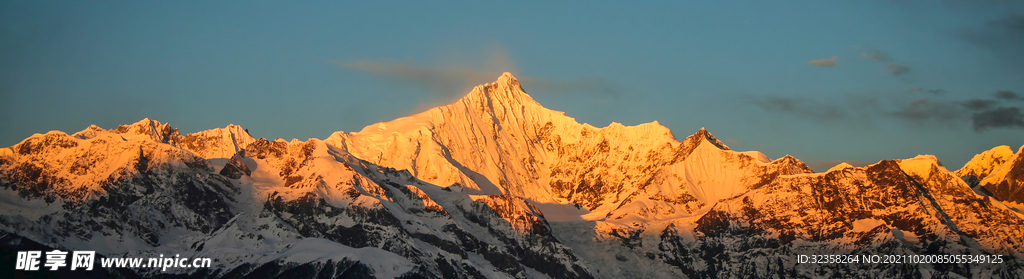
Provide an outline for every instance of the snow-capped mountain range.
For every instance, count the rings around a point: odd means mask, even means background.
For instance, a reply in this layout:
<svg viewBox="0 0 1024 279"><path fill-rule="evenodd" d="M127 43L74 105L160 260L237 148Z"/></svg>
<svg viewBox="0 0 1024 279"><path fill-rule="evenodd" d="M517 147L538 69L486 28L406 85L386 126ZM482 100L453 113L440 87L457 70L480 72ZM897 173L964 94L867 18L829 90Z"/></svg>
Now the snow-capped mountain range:
<svg viewBox="0 0 1024 279"><path fill-rule="evenodd" d="M544 107L530 97L511 74L505 73L496 82L478 86L457 102L353 132L336 132L325 139L291 140L255 138L237 125L183 135L171 125L148 119L107 130L94 125L71 135L58 131L33 135L16 145L0 149L0 236L6 252L33 246L67 250L94 250L104 257L155 257L162 254L213 258L214 267L202 269L121 269L104 271L124 277L169 277L222 278L251 277L505 278L641 278L897 276L933 277L1024 277L1024 216L1020 212L1024 199L1024 148L997 147L978 155L958 171L949 171L932 155L884 161L860 168L842 164L817 174L793 156L771 159L757 151L735 152L703 128L681 141L657 121L630 127L615 123L600 129ZM796 256L812 254L903 255L1003 255L1003 264L799 264Z"/></svg>

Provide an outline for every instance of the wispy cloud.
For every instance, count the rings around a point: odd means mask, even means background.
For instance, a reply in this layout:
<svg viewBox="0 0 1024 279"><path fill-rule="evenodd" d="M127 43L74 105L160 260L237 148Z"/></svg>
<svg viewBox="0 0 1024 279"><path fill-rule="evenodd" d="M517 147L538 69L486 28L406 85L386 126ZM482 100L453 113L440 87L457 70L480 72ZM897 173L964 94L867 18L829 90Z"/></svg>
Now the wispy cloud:
<svg viewBox="0 0 1024 279"><path fill-rule="evenodd" d="M997 19L990 20L980 26L962 29L956 35L963 40L988 51L999 57L1000 61L1006 62L1006 66L1024 72L1024 52L1020 46L1024 46L1024 14L1018 13L1007 15Z"/></svg>
<svg viewBox="0 0 1024 279"><path fill-rule="evenodd" d="M951 103L938 101L931 101L928 99L921 99L899 108L896 110L885 113L890 116L905 120L919 123L929 121L935 121L939 123L953 124L951 122L962 118L965 112L963 109Z"/></svg>
<svg viewBox="0 0 1024 279"><path fill-rule="evenodd" d="M420 66L410 62L400 62L392 60L377 61L363 60L364 61L336 62L340 66L365 72L393 81L405 84L422 87L429 92L446 99L463 95L467 89L475 85L491 81L500 76L500 72L489 72L481 71L464 66L446 67L428 67Z"/></svg>
<svg viewBox="0 0 1024 279"><path fill-rule="evenodd" d="M872 46L862 46L858 47L861 51L861 56L868 59L878 62L888 62L885 67L890 74L895 77L902 77L912 72L912 69L907 65L898 63L890 56L884 52Z"/></svg>
<svg viewBox="0 0 1024 279"><path fill-rule="evenodd" d="M793 98L787 97L774 96L765 98L754 98L749 101L754 104L760 107L766 111L794 115L819 120L832 121L841 119L846 116L846 111L838 106L830 104L824 104L811 99L800 97Z"/></svg>
<svg viewBox="0 0 1024 279"><path fill-rule="evenodd" d="M834 67L838 65L837 60L837 56L833 56L833 57L826 59L810 60L812 61L807 62L808 64L827 68Z"/></svg>
<svg viewBox="0 0 1024 279"><path fill-rule="evenodd" d="M892 75L897 77L901 76L910 72L911 70L908 66L900 64L894 62L889 64L886 67Z"/></svg>
<svg viewBox="0 0 1024 279"><path fill-rule="evenodd" d="M979 98L955 101L947 100L920 99L908 101L894 94L888 97L866 94L851 94L836 100L821 100L803 97L772 96L768 97L748 97L748 102L770 113L786 114L821 122L855 124L875 118L885 118L898 120L919 126L930 125L951 126L953 127L969 123L975 132L982 132L991 128L1019 129L1024 127L1024 117L1018 104L1022 97L1010 91L1002 90L993 94L994 99ZM910 92L924 92L924 89L912 88Z"/></svg>
<svg viewBox="0 0 1024 279"><path fill-rule="evenodd" d="M517 67L503 50L492 51L487 62L483 67L476 67L468 65L434 66L422 65L414 61L380 60L336 61L339 66L372 74L389 81L422 88L444 101L448 101L463 96L472 88L477 85L493 81L504 72L517 72ZM526 76L516 75L527 90L536 90L558 94L593 94L615 98L619 98L623 91L623 87L600 77L585 77L572 80L552 79L533 76Z"/></svg>
<svg viewBox="0 0 1024 279"><path fill-rule="evenodd" d="M942 95L946 93L946 90L940 89L933 89L925 90L924 88L920 87L912 87L914 88L910 88L907 92L912 93L920 93L925 92L934 95Z"/></svg>
<svg viewBox="0 0 1024 279"><path fill-rule="evenodd" d="M983 99L971 99L969 100L962 101L958 103L965 108L973 111L986 110L992 107L997 103L993 100Z"/></svg>
<svg viewBox="0 0 1024 279"><path fill-rule="evenodd" d="M1001 90L996 92L995 97L998 99L1005 100L1020 101L1024 101L1024 96L1019 95L1014 92L1006 90Z"/></svg>
<svg viewBox="0 0 1024 279"><path fill-rule="evenodd" d="M1011 14L998 19L988 21L981 26L969 29L963 31L962 35L964 39L979 46L995 50L999 50L1007 48L1019 48L1022 39L1024 39L1024 14Z"/></svg>
<svg viewBox="0 0 1024 279"><path fill-rule="evenodd" d="M1001 107L977 113L972 114L973 127L976 132L980 132L990 128L1024 128L1024 114L1022 114L1020 109L1016 107Z"/></svg>
<svg viewBox="0 0 1024 279"><path fill-rule="evenodd" d="M994 99L988 99L978 98L961 101L956 103L964 108L972 112L971 118L973 129L977 132L981 132L991 128L1024 128L1024 114L1022 114L1020 108L1015 106L1019 102L1024 101L1024 97L1008 90L999 90L993 94Z"/></svg>
<svg viewBox="0 0 1024 279"><path fill-rule="evenodd" d="M571 93L575 92L586 93L591 93L603 95L616 98L620 97L623 91L623 87L614 83L610 82L603 78L595 77L586 77L573 80L566 80L550 79L530 76L526 76L518 79L526 86L550 92L563 93Z"/></svg>
<svg viewBox="0 0 1024 279"><path fill-rule="evenodd" d="M881 51L873 47L869 46L863 46L861 54L862 57L881 62L887 62L891 60L888 55Z"/></svg>

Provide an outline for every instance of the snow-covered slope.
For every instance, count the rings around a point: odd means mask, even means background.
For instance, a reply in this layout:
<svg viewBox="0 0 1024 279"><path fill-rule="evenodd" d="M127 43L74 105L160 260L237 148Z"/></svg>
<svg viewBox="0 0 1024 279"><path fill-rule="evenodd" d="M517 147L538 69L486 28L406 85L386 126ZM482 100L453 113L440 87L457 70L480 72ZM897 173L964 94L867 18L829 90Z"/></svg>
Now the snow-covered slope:
<svg viewBox="0 0 1024 279"><path fill-rule="evenodd" d="M104 135L116 135L126 140L131 139L142 139L147 138L157 142L164 143L190 151L196 155L205 159L222 158L229 158L239 151L255 141L243 127L231 124L224 128L217 128L200 132L181 135L177 129L172 127L168 124L146 118L133 124L120 126L114 129L106 130L93 125L71 136L81 139L90 139Z"/></svg>
<svg viewBox="0 0 1024 279"><path fill-rule="evenodd" d="M158 141L159 137L141 136L135 133L104 132L94 129L88 129L95 132L85 137L70 136L58 131L33 136L0 152L0 187L5 198L1 204L0 229L18 234L46 245L70 247L107 254L122 254L136 251L141 247L168 245L183 234L207 234L218 228L232 217L230 204L240 189L225 177L215 174L205 160L189 151Z"/></svg>
<svg viewBox="0 0 1024 279"><path fill-rule="evenodd" d="M957 176L970 178L964 180L972 180L976 184L988 177L994 171L1005 163L1009 161L1014 154L1012 150L1009 146L1001 145L976 155L960 169L955 172Z"/></svg>
<svg viewBox="0 0 1024 279"><path fill-rule="evenodd" d="M591 208L604 204L606 200L616 201L621 198L611 189L630 188L650 175L645 173L672 159L680 143L674 139L670 131L656 122L629 127L614 123L603 129L580 123L562 113L544 108L530 97L511 74L505 73L496 82L477 86L465 97L450 105L434 108L419 114L369 126L356 133L336 132L325 141L375 164L409 171L417 177L434 184L446 186L457 184L483 194L509 194L543 202L576 202Z"/></svg>
<svg viewBox="0 0 1024 279"><path fill-rule="evenodd" d="M624 200L614 211L608 214L609 219L616 220L628 217L634 221L669 219L691 216L705 208L721 201L733 198L758 188L771 181L780 175L807 174L812 172L807 166L790 156L769 162L764 155L759 153L743 153L724 149L708 140L711 134L702 130L695 136L700 138L699 144L682 160L662 168L654 177Z"/></svg>
<svg viewBox="0 0 1024 279"><path fill-rule="evenodd" d="M431 109L419 114L369 126L356 133L337 132L324 141L345 149L356 156L384 166L407 170L420 179L442 186L457 184L478 193L515 195L543 203L567 203L578 204L593 212L605 214L624 207L654 194L656 199L695 199L704 205L748 191L762 180L761 176L812 172L801 162L789 156L774 163L760 152L734 152L703 128L682 142L676 140L669 129L656 122L627 127L615 122L603 129L580 123L562 113L544 108L530 97L511 74L505 73L494 83L478 86L454 104ZM659 195L647 186L653 182L663 183ZM733 165L723 168L719 163L725 161Z"/></svg>
<svg viewBox="0 0 1024 279"><path fill-rule="evenodd" d="M881 162L864 167L841 165L817 174L791 155L772 160L758 151L733 151L704 128L680 141L658 121L629 127L616 123L600 129L541 106L524 92L518 81L507 72L495 82L478 86L457 102L408 117L371 125L358 132L335 132L325 140L287 141L251 137L246 130L236 125L184 135L170 125L149 119L108 130L92 126L71 136L59 131L35 135L14 146L0 149L0 244L7 248L95 250L103 256L147 257L168 254L216 259L211 269L170 269L169 274L208 278L271 277L480 278L533 278L834 277L870 276L905 277L1023 277L1023 216L1013 210L1024 170L1024 157L1003 146L981 154L954 174L931 155ZM1002 255L1006 263L999 265L800 265L795 262L797 254ZM167 274L149 269L103 271L122 276L159 277ZM993 195L977 194L966 181L974 181Z"/></svg>
<svg viewBox="0 0 1024 279"><path fill-rule="evenodd" d="M598 273L608 278L625 277L710 277L745 277L755 274L760 277L872 277L882 273L886 276L1018 277L1023 274L1021 259L1024 243L1018 236L1024 220L997 200L977 195L966 184L944 168L930 155L911 159L881 162L865 167L837 168L825 173L781 174L750 190L689 213L684 212L666 219L654 220L642 214L680 208L660 200L644 201L644 206L621 219L553 223L557 236L591 263ZM953 255L957 254L1004 255L1008 262L1001 265L977 265L957 264L935 265L849 264L826 265L797 264L797 256L812 254L899 255Z"/></svg>
<svg viewBox="0 0 1024 279"><path fill-rule="evenodd" d="M290 270L312 270L309 276L367 276L384 278L407 277L439 278L454 274L458 277L516 278L537 277L592 278L585 264L569 249L555 239L541 213L521 198L512 196L469 195L420 181L407 172L378 166L316 139L294 141L256 139L232 156L219 172L208 162L221 160L217 154L205 161L180 140L169 125L147 120L140 125L127 125L111 131L91 128L75 137L57 131L33 137L0 153L0 186L4 198L0 202L0 229L56 249L94 250L105 256L156 257L160 254L178 254L192 258L209 257L216 261L212 270L179 269L169 272L218 277L270 275L286 276ZM201 151L221 150L237 143L210 139ZM155 276L161 273L151 269L133 270L143 276ZM219 130L196 133L202 135L216 135ZM149 133L153 131L173 131L169 133Z"/></svg>
<svg viewBox="0 0 1024 279"><path fill-rule="evenodd" d="M955 174L963 179L972 186L979 186L999 200L1012 204L1018 207L1024 203L1024 154L1024 145L1015 153L1007 146L1000 146L977 155Z"/></svg>

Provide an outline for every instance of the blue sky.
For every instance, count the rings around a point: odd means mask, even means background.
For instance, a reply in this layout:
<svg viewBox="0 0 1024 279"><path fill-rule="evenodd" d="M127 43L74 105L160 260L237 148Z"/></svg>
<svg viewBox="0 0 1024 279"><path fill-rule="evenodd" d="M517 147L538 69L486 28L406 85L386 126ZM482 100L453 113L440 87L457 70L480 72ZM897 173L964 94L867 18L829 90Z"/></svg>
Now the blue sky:
<svg viewBox="0 0 1024 279"><path fill-rule="evenodd" d="M238 123L260 138L324 138L334 131L355 131L373 123L405 116L458 99L474 84L492 81L505 70L520 78L526 91L542 104L599 127L614 121L631 125L657 120L682 138L704 127L737 150L759 150L774 158L792 154L820 171L837 161L870 162L934 153L951 169L957 169L973 155L998 145L1024 146L1024 4L1004 1L769 1L629 2L457 2L287 3L151 1L137 3L70 1L1 1L0 6L0 146L10 146L35 133L57 130L73 133L93 124L108 128L152 117L188 133Z"/></svg>

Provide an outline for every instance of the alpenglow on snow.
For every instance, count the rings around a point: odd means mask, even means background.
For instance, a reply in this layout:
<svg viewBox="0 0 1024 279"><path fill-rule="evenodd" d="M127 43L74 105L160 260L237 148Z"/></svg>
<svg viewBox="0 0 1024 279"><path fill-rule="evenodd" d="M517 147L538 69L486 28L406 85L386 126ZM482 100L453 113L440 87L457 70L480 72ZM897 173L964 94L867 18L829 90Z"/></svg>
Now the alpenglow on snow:
<svg viewBox="0 0 1024 279"><path fill-rule="evenodd" d="M615 278L808 277L1024 277L1021 255L1024 251L1021 184L1024 174L1023 150L1000 146L977 156L958 171L950 171L933 156L881 161L861 168L841 164L818 174L793 156L772 159L757 151L734 151L704 128L680 141L658 121L628 127L616 122L600 129L539 105L509 72L494 82L480 85L454 103L352 132L335 132L325 139L291 140L256 138L237 125L183 135L171 125L148 119L110 129L92 126L71 135L58 131L34 135L15 145L0 149L0 234L6 251L96 251L98 258L153 257L214 258L210 268L97 268L98 277L140 277L187 276L200 278L273 277L473 278ZM1001 264L800 264L798 255L865 255L952 255L1001 256ZM83 274L40 270L39 275L74 276Z"/></svg>

